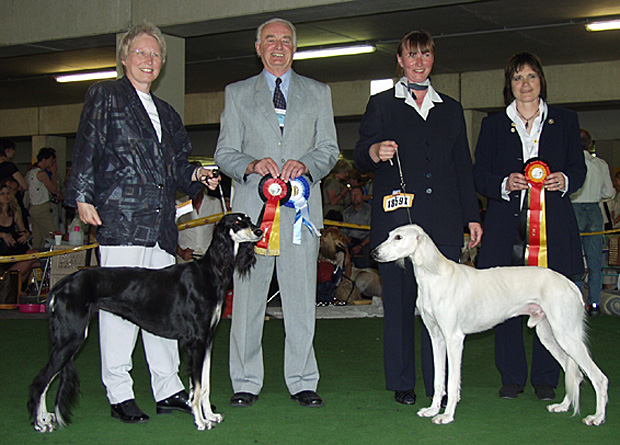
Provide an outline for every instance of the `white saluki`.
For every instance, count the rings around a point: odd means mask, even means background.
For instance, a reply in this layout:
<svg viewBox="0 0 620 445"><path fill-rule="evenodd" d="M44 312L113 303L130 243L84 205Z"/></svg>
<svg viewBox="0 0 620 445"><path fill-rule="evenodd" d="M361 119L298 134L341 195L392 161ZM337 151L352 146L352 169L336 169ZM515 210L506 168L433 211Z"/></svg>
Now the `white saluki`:
<svg viewBox="0 0 620 445"><path fill-rule="evenodd" d="M528 327L535 327L540 341L564 368L566 395L562 402L548 405L549 412L567 412L572 404L576 415L579 410L579 387L583 379L582 370L591 381L596 393L596 413L583 418L585 425L602 425L605 421L607 399L608 379L592 360L586 342L584 305L580 291L569 279L549 269L537 267L502 267L480 270L450 261L440 253L428 235L418 225L406 225L391 231L388 238L371 253L378 262L411 260L418 285L417 308L430 335L434 354L434 395L431 406L418 411L419 417L433 417L432 421L438 425L453 422L457 403L460 399L461 359L465 335L486 330L512 317L529 314ZM444 413L439 415L441 400L445 393L445 370L446 353L449 367L447 405Z"/></svg>

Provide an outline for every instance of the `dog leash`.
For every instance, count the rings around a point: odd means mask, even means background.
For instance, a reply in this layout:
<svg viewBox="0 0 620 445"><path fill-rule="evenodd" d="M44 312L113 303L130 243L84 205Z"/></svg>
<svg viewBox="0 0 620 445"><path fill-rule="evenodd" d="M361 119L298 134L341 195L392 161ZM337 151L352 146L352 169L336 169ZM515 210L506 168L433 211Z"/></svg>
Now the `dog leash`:
<svg viewBox="0 0 620 445"><path fill-rule="evenodd" d="M222 208L224 215L228 214L223 191L221 184L221 182L218 182L218 187L219 189ZM216 178L220 175L219 168L216 166L207 166L202 168L205 168L210 169L212 172L213 177ZM204 175L200 177L200 181L206 181L208 177Z"/></svg>
<svg viewBox="0 0 620 445"><path fill-rule="evenodd" d="M398 149L397 147L395 151L396 155L396 158L399 171L400 179L400 183L401 189L403 193L406 193L406 182L405 184L401 163ZM408 217L409 221L409 224L413 224L411 215L410 211L410 207L406 207ZM392 163L391 160L390 158L390 163Z"/></svg>

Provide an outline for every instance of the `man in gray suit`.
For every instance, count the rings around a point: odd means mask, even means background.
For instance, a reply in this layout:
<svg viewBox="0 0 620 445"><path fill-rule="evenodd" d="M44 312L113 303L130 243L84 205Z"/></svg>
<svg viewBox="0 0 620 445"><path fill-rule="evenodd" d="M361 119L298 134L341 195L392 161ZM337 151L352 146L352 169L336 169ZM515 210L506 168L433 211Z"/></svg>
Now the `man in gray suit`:
<svg viewBox="0 0 620 445"><path fill-rule="evenodd" d="M320 181L334 166L339 155L329 86L298 75L291 68L296 45L296 29L290 22L280 19L272 19L258 27L255 47L265 69L256 76L227 86L225 92L225 108L221 117L221 128L214 159L223 172L235 181L235 192L232 204L233 211L245 212L256 222L264 205L258 191L259 184L264 176L269 174L286 182L303 176L309 184L309 217L316 227L322 228L322 209ZM300 244L293 243L296 209L280 206L280 255L260 255L250 277L242 279L236 275L234 281L234 299L230 340L230 374L234 393L231 399L231 406L249 407L256 401L263 385L264 369L261 343L267 295L275 266L281 296L285 330L285 380L292 399L304 406L315 407L324 406L317 392L319 373L313 347L318 253L319 239L306 227L302 227Z"/></svg>

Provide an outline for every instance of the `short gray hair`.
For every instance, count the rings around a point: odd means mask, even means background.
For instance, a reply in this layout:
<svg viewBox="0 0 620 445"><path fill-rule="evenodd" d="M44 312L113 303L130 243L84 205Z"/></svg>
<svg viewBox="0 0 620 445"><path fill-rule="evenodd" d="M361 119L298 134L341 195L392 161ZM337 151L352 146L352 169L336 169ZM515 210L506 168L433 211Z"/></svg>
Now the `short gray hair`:
<svg viewBox="0 0 620 445"><path fill-rule="evenodd" d="M293 42L293 46L297 47L297 40L296 29L294 25L290 21L280 18L273 18L261 24L257 29L256 38L256 43L259 44L261 43L261 36L263 28L268 25L274 23L283 23L291 29L292 33Z"/></svg>
<svg viewBox="0 0 620 445"><path fill-rule="evenodd" d="M133 26L122 36L117 55L119 61L123 61L127 59L129 53L129 49L136 39L143 35L147 35L153 37L158 43L160 47L162 64L165 63L166 57L166 42L159 28L150 22L145 21L145 22Z"/></svg>

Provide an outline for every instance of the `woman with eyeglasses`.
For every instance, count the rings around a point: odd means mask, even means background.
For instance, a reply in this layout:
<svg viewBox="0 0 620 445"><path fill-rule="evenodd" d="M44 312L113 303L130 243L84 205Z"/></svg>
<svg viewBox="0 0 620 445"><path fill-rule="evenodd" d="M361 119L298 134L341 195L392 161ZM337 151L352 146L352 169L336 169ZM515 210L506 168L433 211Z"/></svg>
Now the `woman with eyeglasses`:
<svg viewBox="0 0 620 445"><path fill-rule="evenodd" d="M188 159L192 147L180 117L173 108L150 92L152 84L157 78L166 57L166 45L160 29L147 22L133 27L122 37L118 55L126 75L118 80L98 82L88 90L75 143L71 175L67 187L66 204L77 207L81 221L97 227L102 267L128 266L158 269L174 264L177 239L175 220L175 194L177 190L194 197L206 185L213 190L219 181L208 170L189 164ZM111 407L111 415L126 423L143 423L150 419L136 404L130 375L132 355L139 329L136 325L109 312L100 311L99 317L102 377ZM178 376L179 356L176 340L164 339L142 330L142 339L152 377L151 384L158 412L166 413L173 409L191 413L187 394Z"/></svg>
<svg viewBox="0 0 620 445"><path fill-rule="evenodd" d="M475 154L474 178L478 193L488 198L481 248L478 258L478 267L483 268L498 266L537 266L548 267L568 277L584 272L578 226L570 198L584 183L586 172L578 122L576 113L547 104L547 85L540 60L535 54L521 53L513 56L505 67L503 92L506 109L483 120ZM495 328L495 358L502 377L502 387L499 392L500 398L513 399L523 392L528 376L528 368L523 340L523 316L507 320ZM560 367L534 333L530 378L539 400L552 400L555 396L554 389L558 383Z"/></svg>

